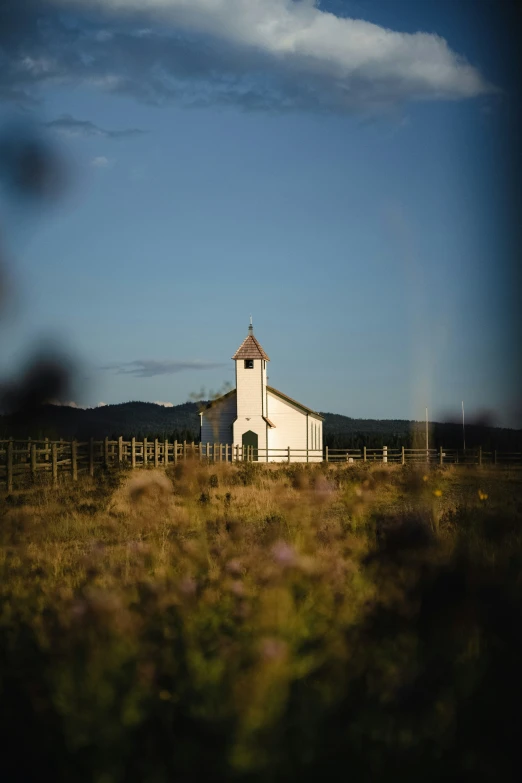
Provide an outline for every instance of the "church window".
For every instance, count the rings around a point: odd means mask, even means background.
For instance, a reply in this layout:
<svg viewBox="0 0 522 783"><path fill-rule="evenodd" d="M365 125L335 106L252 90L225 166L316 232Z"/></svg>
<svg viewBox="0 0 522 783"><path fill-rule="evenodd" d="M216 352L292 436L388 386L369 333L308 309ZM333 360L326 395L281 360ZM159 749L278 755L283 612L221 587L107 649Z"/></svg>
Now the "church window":
<svg viewBox="0 0 522 783"><path fill-rule="evenodd" d="M252 359L246 359L244 362L244 368L247 369L253 369L254 367L254 360Z"/></svg>

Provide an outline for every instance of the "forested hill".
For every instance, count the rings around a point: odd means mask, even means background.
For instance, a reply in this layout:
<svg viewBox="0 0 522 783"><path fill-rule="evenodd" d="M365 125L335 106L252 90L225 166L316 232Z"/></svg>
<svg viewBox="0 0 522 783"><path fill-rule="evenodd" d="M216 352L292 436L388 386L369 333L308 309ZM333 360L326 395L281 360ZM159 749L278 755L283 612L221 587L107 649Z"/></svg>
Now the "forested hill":
<svg viewBox="0 0 522 783"><path fill-rule="evenodd" d="M111 437L164 438L193 441L199 438L199 404L191 401L171 408L152 403L128 402L91 409L83 409L64 406L46 405L30 415L0 416L0 437L39 438L48 437L52 438L79 439ZM425 446L425 423L405 420L357 419L333 413L324 413L324 443L331 448L372 447ZM466 446L473 447L481 445L486 449L522 450L522 431L474 425L466 425ZM437 447L458 448L462 447L462 425L454 423L430 423L430 446Z"/></svg>

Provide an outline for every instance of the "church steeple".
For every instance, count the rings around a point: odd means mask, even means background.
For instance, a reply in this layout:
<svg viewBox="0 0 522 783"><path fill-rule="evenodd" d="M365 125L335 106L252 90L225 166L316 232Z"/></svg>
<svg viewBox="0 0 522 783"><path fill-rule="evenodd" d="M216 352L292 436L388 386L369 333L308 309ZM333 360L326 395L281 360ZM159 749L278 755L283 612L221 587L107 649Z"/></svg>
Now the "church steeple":
<svg viewBox="0 0 522 783"><path fill-rule="evenodd" d="M266 417L267 401L267 364L269 358L254 335L253 331L252 316L248 328L248 334L232 358L235 362L237 411L238 421L244 422L248 421L249 428L256 431L259 429L260 436L266 437L266 423L262 417Z"/></svg>
<svg viewBox="0 0 522 783"><path fill-rule="evenodd" d="M250 323L248 329L248 334L245 339L232 358L234 360L250 360L261 359L265 361L269 361L269 358L257 340L254 336L253 331L252 316L250 316Z"/></svg>

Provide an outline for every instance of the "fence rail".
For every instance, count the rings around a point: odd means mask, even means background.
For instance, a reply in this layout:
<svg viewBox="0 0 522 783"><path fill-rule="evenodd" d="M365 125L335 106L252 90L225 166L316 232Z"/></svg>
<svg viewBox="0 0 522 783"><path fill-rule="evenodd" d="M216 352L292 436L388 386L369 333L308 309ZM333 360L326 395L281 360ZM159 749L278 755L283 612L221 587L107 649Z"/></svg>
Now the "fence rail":
<svg viewBox="0 0 522 783"><path fill-rule="evenodd" d="M311 463L326 462L339 463L374 462L383 463L443 465L453 464L470 465L490 465L522 467L522 452L485 451L481 448L463 450L439 448L431 449L387 448L335 449L325 448L324 452L320 450L288 448L272 449L257 449L253 447L219 443L171 442L167 440L125 440L121 437L116 440L105 440L71 441L32 440L20 441L11 439L0 441L0 481L10 493L18 480L35 480L37 475L47 473L57 484L59 474L69 474L75 481L80 474L94 475L96 468L125 465L133 469L147 466L162 467L188 459L215 462L248 461L263 462Z"/></svg>

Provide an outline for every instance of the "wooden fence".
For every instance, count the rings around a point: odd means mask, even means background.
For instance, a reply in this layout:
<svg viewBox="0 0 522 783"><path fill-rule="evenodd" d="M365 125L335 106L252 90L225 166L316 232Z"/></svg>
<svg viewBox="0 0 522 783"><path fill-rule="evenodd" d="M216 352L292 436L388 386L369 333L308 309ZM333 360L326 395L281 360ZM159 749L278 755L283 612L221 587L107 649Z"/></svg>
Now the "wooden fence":
<svg viewBox="0 0 522 783"><path fill-rule="evenodd" d="M287 448L283 449L257 449L247 446L213 443L201 444L163 440L125 440L121 437L116 440L63 441L34 440L18 441L12 439L0 441L0 482L10 493L15 483L35 479L38 474L48 474L53 483L57 483L59 474L68 474L75 481L81 473L93 476L97 468L124 466L131 468L167 466L188 459L216 462L244 461L301 463L312 462L352 463L361 462L444 465L450 464L475 465L522 466L522 452L484 451L480 448L463 450L447 449L366 448L358 449L330 449L326 447L325 451Z"/></svg>

